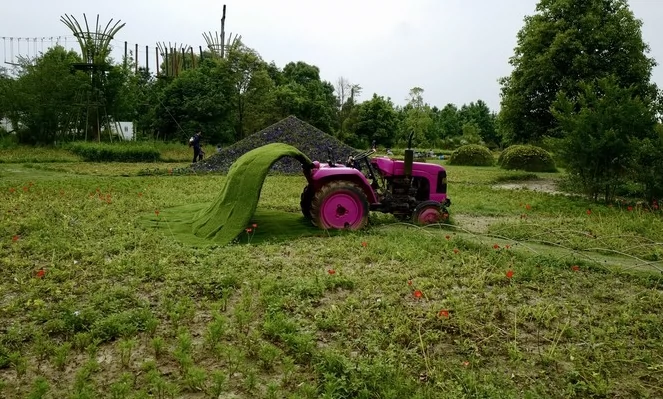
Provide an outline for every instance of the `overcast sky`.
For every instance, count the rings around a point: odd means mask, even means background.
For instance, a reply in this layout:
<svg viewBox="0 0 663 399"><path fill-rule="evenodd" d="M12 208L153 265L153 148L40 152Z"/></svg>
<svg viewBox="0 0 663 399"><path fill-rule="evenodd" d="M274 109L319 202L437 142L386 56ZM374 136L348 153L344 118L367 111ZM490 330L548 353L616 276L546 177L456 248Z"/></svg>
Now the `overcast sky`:
<svg viewBox="0 0 663 399"><path fill-rule="evenodd" d="M513 53L517 32L522 27L524 15L533 14L537 0L317 0L227 0L226 32L241 35L244 42L258 51L266 61L275 61L280 68L290 61L301 60L319 66L323 79L335 82L340 75L363 87L362 99L368 99L374 92L391 98L396 104L404 104L410 88L417 86L424 88L424 98L428 103L441 107L448 103L462 104L482 98L494 110L499 110L499 77L510 74L508 59ZM195 46L206 45L202 33L219 31L224 0L116 0L104 2L85 0L24 0L5 4L0 15L0 37L39 37L37 49L41 47L41 37L65 36L72 34L59 18L65 14L74 15L82 24L84 12L93 26L97 13L103 26L112 18L126 23L113 42L118 60L126 40L130 45L139 44L139 57L144 64L146 44L150 47L150 61L153 66L155 42L168 42ZM663 0L630 0L631 10L644 22L643 38L651 47L651 56L663 64ZM5 62L18 52L17 41L11 50L9 38L0 42ZM663 87L663 66L657 66L652 79ZM20 53L35 52L32 43L29 51L23 41ZM68 47L76 46L69 37Z"/></svg>

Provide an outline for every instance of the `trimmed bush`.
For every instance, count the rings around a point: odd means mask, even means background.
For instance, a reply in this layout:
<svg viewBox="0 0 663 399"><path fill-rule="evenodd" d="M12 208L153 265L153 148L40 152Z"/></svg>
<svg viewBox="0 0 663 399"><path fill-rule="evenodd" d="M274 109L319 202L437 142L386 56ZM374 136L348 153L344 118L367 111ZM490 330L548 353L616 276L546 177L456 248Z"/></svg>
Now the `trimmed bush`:
<svg viewBox="0 0 663 399"><path fill-rule="evenodd" d="M105 143L93 143L82 142L73 144L68 148L73 153L82 157L84 161L91 162L156 162L160 160L160 151L156 148L150 145L137 143L119 143L115 144Z"/></svg>
<svg viewBox="0 0 663 399"><path fill-rule="evenodd" d="M449 164L467 166L494 166L494 161L493 155L487 147L476 144L469 144L460 147L452 153Z"/></svg>
<svg viewBox="0 0 663 399"><path fill-rule="evenodd" d="M551 154L542 148L531 145L513 145L503 151L498 159L498 164L501 168L509 170L521 170L531 172L556 172L557 170L554 159Z"/></svg>

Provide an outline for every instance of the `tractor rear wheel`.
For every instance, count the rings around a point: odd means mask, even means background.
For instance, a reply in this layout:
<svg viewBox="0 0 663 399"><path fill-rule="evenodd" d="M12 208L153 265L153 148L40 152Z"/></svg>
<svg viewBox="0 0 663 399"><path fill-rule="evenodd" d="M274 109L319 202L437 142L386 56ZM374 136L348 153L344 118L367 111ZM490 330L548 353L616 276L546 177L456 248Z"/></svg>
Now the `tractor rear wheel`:
<svg viewBox="0 0 663 399"><path fill-rule="evenodd" d="M428 204L423 204L415 209L413 213L412 220L414 224L419 225L426 225L445 222L448 217L448 214L444 208L438 204Z"/></svg>
<svg viewBox="0 0 663 399"><path fill-rule="evenodd" d="M319 190L315 194L311 203L311 208L310 212L313 224L318 227L324 229L343 229L358 230L363 228L368 224L369 206L367 198L361 187L354 183L346 181L334 181L325 185Z"/></svg>

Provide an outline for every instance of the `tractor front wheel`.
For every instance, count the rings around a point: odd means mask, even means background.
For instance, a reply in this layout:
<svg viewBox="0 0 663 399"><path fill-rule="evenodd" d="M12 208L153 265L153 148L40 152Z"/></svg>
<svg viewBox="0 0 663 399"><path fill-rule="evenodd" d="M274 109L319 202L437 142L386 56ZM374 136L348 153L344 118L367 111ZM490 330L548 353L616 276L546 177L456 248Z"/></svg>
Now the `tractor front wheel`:
<svg viewBox="0 0 663 399"><path fill-rule="evenodd" d="M442 223L446 222L448 218L448 214L446 210L440 205L436 203L434 204L429 203L427 204L423 204L417 207L413 213L413 223L419 225L426 225L438 223Z"/></svg>
<svg viewBox="0 0 663 399"><path fill-rule="evenodd" d="M354 183L345 181L334 181L325 185L315 193L312 200L310 213L312 218L312 223L316 226L323 229L343 229L358 230L363 228L368 224L369 206L367 198L361 187Z"/></svg>

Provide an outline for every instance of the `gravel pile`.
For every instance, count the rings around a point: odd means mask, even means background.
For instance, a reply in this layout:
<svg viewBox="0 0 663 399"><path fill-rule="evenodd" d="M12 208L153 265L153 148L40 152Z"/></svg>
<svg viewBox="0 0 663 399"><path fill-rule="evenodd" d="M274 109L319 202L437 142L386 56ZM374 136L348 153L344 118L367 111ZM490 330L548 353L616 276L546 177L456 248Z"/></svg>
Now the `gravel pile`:
<svg viewBox="0 0 663 399"><path fill-rule="evenodd" d="M294 146L314 161L326 162L328 158L327 148L331 146L335 157L337 161L345 161L347 157L358 150L345 144L328 134L293 116L290 116L224 149L218 153L210 154L214 149L208 147L206 159L193 165L193 170L200 172L227 172L230 167L240 156L253 149L272 143L284 143ZM278 161L272 166L271 171L287 174L302 174L301 164L297 160L287 157Z"/></svg>

